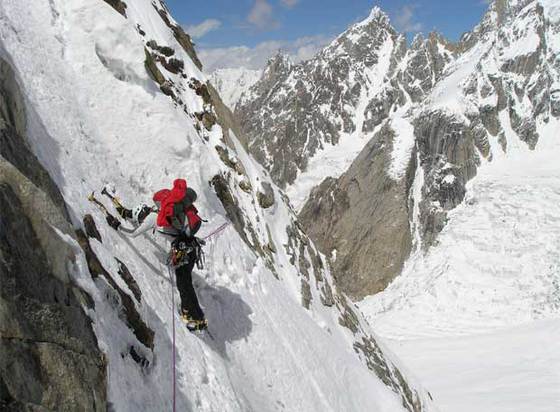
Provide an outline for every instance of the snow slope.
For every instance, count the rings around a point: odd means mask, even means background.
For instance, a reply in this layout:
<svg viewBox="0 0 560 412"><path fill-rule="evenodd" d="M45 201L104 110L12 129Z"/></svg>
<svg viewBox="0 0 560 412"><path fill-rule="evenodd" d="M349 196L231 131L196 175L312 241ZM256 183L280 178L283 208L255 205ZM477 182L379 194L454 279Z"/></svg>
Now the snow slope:
<svg viewBox="0 0 560 412"><path fill-rule="evenodd" d="M376 346L361 350L356 343L369 341L369 327L331 285L333 281L320 256L295 223L295 218L274 185L275 206L261 210L255 197L263 182L271 182L265 172L246 154L233 134L228 133L229 147L243 167L242 176L231 172L213 147L224 145L222 129L216 124L208 131L201 128L194 115L209 107L190 85L191 79L207 80L179 45L172 32L158 14L167 14L160 1L127 1L126 19L101 0L62 0L38 1L3 0L0 4L0 55L14 66L26 98L29 143L60 188L76 227L86 213L93 214L104 242L90 241L96 254L123 290L129 289L118 275L117 257L126 264L143 293L135 306L148 326L156 332L153 351L142 345L125 324L119 297L103 278L91 279L82 253L72 269L76 281L95 299L95 310L89 310L100 346L107 356L111 411L170 410L172 401L172 324L179 321L172 304L173 286L161 262L169 245L151 236L130 241L106 226L101 213L86 200L88 193L111 182L126 205L148 200L156 189L170 186L173 179L182 176L199 192L197 205L209 222L202 236L226 221L228 214L208 181L221 175L239 208L245 227L236 231L233 224L207 244L207 268L196 272L195 282L215 340L196 336L178 326L176 337L177 357L177 410L216 411L315 411L399 411L415 402L418 409L432 410L431 403L408 376L404 379L389 355ZM183 76L166 71L160 63L156 63L178 99L166 97L146 72L144 43L150 40L172 47L184 64ZM131 347L150 364L141 368L130 355ZM302 305L302 287L308 285L309 310ZM254 190L247 193L239 188L240 179L247 179ZM376 367L383 372L383 381L371 371ZM332 291L331 301L326 303L327 291ZM275 252L263 253L264 244ZM75 240L68 240L80 252Z"/></svg>
<svg viewBox="0 0 560 412"><path fill-rule="evenodd" d="M558 316L560 305L560 270L558 263L560 256L556 247L560 239L560 213L556 212L560 199L560 167L557 161L560 151L557 120L545 126L550 135L541 138L541 143L534 152L524 147L521 141L517 150L511 144L509 153L480 168L478 176L469 184L466 201L449 214L449 221L439 237L438 245L424 255L420 253L410 259L402 274L383 292L361 304L368 313L376 313L375 320L376 329L384 335L394 338L436 336L440 334L461 334L493 330L499 327L514 325L537 319Z"/></svg>
<svg viewBox="0 0 560 412"><path fill-rule="evenodd" d="M557 160L560 155L560 123L552 118L548 124L539 124L540 143L533 152L507 127L509 150L481 167L477 176L469 184L465 201L449 214L449 220L435 245L425 255L417 253L409 259L402 274L382 293L365 299L359 305L381 336L395 340L390 345L433 391L436 401L443 411L475 410L480 411L551 411L560 408L559 354L554 350L560 318L560 257L557 246L560 241L560 166ZM512 338L528 344L513 343Z"/></svg>
<svg viewBox="0 0 560 412"><path fill-rule="evenodd" d="M390 342L391 347L419 376L422 381L431 388L431 394L442 411L463 412L477 411L506 412L557 412L560 407L560 352L557 343L560 338L560 320L546 320L518 326L507 330L465 337L439 338Z"/></svg>

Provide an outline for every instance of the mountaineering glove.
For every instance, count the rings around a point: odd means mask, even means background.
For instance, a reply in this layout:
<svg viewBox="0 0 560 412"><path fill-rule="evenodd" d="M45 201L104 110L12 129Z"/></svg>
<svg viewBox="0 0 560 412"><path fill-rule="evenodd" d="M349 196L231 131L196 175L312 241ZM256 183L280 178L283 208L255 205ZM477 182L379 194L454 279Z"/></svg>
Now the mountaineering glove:
<svg viewBox="0 0 560 412"><path fill-rule="evenodd" d="M106 220L110 227L111 227L115 230L119 230L118 229L121 224L121 222L117 219L111 215L107 215Z"/></svg>

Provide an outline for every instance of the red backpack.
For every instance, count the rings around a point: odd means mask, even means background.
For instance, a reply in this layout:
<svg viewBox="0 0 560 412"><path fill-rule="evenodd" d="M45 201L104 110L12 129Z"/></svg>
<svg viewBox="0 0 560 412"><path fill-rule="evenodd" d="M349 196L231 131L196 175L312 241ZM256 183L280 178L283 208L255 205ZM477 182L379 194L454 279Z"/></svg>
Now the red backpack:
<svg viewBox="0 0 560 412"><path fill-rule="evenodd" d="M198 214L198 210L197 209L194 205L189 205L186 209L185 213L188 220L190 231L191 229L191 234L193 235L197 232L200 227L202 223L202 220Z"/></svg>
<svg viewBox="0 0 560 412"><path fill-rule="evenodd" d="M185 196L187 184L184 179L176 179L173 183L173 187L171 190L163 189L157 192L154 196L154 201L156 201L156 195L161 203L159 212L157 218L157 225L161 227L170 227L171 225L170 219L173 215L173 208L175 203L182 201Z"/></svg>
<svg viewBox="0 0 560 412"><path fill-rule="evenodd" d="M175 203L182 201L184 198L186 193L187 183L185 179L176 179L173 184L173 190L164 189L160 190L154 194L153 201L161 204L157 218L157 225L161 227L171 227L171 217L173 216ZM190 205L185 208L185 212L192 235L199 229L202 221L198 214L198 211L194 205Z"/></svg>

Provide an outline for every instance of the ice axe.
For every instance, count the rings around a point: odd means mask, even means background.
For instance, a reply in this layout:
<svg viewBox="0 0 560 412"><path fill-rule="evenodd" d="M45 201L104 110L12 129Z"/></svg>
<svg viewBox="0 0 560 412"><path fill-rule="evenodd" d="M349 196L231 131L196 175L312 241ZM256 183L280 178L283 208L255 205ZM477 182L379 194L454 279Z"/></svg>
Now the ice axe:
<svg viewBox="0 0 560 412"><path fill-rule="evenodd" d="M89 196L88 195L88 200L93 203L106 215L110 215L109 211L107 209L95 196L95 192L93 190Z"/></svg>
<svg viewBox="0 0 560 412"><path fill-rule="evenodd" d="M109 197L115 206L115 207L119 208L123 208L122 204L121 204L119 199L115 196L114 196L107 191L106 187L103 187L101 193L106 196Z"/></svg>

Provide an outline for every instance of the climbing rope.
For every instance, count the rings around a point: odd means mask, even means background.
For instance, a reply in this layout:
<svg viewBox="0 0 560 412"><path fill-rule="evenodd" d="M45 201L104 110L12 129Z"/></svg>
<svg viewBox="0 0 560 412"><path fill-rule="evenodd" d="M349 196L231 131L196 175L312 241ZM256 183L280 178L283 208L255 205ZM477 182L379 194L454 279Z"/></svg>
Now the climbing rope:
<svg viewBox="0 0 560 412"><path fill-rule="evenodd" d="M203 238L203 240L206 240L218 234L227 228L230 224L230 222L226 222L220 226L212 232Z"/></svg>
<svg viewBox="0 0 560 412"><path fill-rule="evenodd" d="M168 265L168 272L170 280L171 289L172 313L172 352L173 386L172 392L173 398L173 412L176 412L176 341L175 318L175 307L174 290L174 286L173 277L171 271L171 269Z"/></svg>
<svg viewBox="0 0 560 412"><path fill-rule="evenodd" d="M176 412L176 337L175 314L175 296L174 291L175 287L173 279L172 271L170 266L167 266L170 283L171 287L172 317L172 370L173 368L172 377L172 386L173 408L173 412ZM224 230L231 223L227 222L220 226L215 230L202 239L206 240L218 234Z"/></svg>

